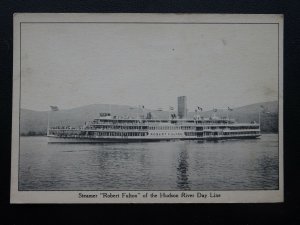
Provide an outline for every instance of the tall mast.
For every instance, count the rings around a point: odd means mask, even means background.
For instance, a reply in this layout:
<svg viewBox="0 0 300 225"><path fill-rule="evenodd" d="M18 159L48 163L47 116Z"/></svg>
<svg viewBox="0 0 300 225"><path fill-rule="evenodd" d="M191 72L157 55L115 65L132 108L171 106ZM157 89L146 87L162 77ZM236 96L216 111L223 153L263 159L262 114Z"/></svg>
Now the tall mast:
<svg viewBox="0 0 300 225"><path fill-rule="evenodd" d="M48 111L47 116L47 137L49 134L49 129L50 117L49 119L50 115L50 112L52 111Z"/></svg>

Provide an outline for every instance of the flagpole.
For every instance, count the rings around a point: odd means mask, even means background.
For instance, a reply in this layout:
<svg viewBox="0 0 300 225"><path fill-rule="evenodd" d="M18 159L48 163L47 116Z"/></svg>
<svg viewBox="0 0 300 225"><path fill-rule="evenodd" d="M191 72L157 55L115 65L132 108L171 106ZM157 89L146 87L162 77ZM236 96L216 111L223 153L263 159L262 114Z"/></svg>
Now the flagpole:
<svg viewBox="0 0 300 225"><path fill-rule="evenodd" d="M145 106L143 104L142 106L142 118L141 118L143 121L144 117L144 110Z"/></svg>
<svg viewBox="0 0 300 225"><path fill-rule="evenodd" d="M201 119L202 116L203 108L201 106L201 113L199 110L199 116Z"/></svg>
<svg viewBox="0 0 300 225"><path fill-rule="evenodd" d="M173 113L174 107L170 106L169 107L168 114L169 120L170 122L172 118L173 120Z"/></svg>
<svg viewBox="0 0 300 225"><path fill-rule="evenodd" d="M229 123L229 107L227 110L227 123Z"/></svg>
<svg viewBox="0 0 300 225"><path fill-rule="evenodd" d="M50 111L48 111L47 120L47 137L49 134L49 124L50 118L49 120L50 115Z"/></svg>

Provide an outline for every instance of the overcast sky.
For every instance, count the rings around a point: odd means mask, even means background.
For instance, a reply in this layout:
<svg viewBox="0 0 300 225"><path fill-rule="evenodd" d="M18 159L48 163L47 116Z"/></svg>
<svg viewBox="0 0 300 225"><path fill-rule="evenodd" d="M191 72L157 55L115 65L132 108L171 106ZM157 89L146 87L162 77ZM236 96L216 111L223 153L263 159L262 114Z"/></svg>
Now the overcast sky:
<svg viewBox="0 0 300 225"><path fill-rule="evenodd" d="M143 105L147 108L155 109L159 107L177 106L177 96L184 95L188 97L188 107L191 112L197 104L207 111L215 107L220 108L235 107L260 102L277 100L278 90L278 55L277 24L271 24L222 24L127 24L22 24L21 49L21 107L36 110L48 110L50 105L56 105L63 109L67 109L90 104L105 103L130 105L134 106Z"/></svg>

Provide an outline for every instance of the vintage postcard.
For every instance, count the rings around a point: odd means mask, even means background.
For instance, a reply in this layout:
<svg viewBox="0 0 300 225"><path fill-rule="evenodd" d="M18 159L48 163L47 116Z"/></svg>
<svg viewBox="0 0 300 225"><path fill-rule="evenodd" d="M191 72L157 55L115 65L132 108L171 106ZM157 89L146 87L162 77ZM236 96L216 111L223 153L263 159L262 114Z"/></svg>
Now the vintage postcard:
<svg viewBox="0 0 300 225"><path fill-rule="evenodd" d="M18 13L14 15L13 95L11 193L11 203L240 203L283 202L283 38L283 15L208 14L51 14Z"/></svg>

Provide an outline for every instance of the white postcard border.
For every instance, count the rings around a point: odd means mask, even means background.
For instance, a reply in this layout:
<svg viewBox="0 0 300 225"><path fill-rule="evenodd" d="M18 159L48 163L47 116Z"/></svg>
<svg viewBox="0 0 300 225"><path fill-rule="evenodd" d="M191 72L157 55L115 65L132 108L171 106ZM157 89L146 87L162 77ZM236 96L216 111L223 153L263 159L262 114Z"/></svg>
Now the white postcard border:
<svg viewBox="0 0 300 225"><path fill-rule="evenodd" d="M13 53L13 98L12 121L12 133L11 174L11 203L251 203L274 202L283 202L283 191L284 187L283 176L283 76L283 15L268 15L260 14L256 15L244 14L144 14L89 14L29 13L14 14L14 32L13 36L14 40ZM20 29L22 23L31 22L113 22L120 22L124 23L129 22L146 22L157 23L162 21L173 23L175 22L182 23L271 23L278 24L278 42L279 54L278 58L279 82L279 173L279 190L269 190L227 191L124 191L18 191L19 163L19 136L20 102L21 98L20 93L21 76L20 59L20 50L21 46Z"/></svg>

